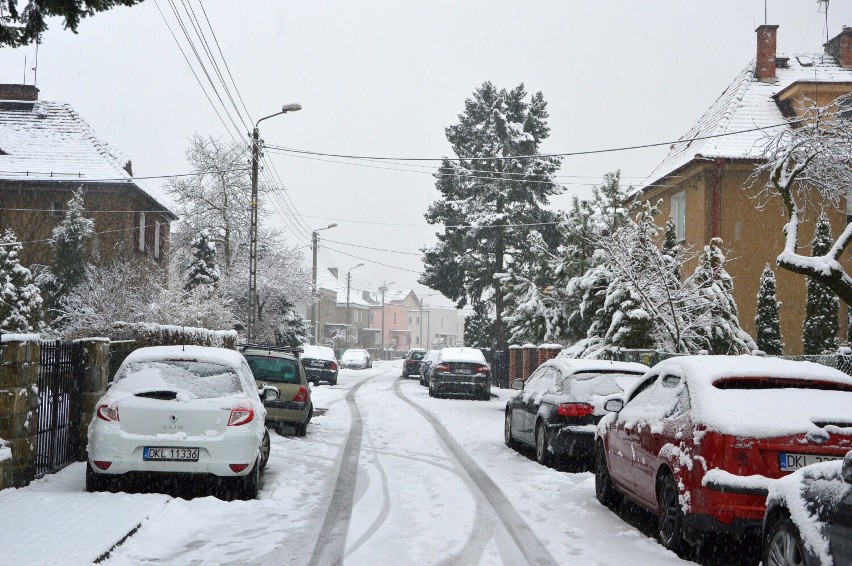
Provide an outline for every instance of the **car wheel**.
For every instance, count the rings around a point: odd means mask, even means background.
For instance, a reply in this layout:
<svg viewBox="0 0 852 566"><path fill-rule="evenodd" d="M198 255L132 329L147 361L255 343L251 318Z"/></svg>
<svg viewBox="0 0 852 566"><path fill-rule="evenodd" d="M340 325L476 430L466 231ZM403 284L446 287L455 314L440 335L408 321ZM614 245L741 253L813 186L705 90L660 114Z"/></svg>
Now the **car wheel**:
<svg viewBox="0 0 852 566"><path fill-rule="evenodd" d="M602 442L598 442L596 446L594 459L595 461L595 490L597 499L605 506L609 508L614 508L622 501L623 496L615 489L608 471L604 447Z"/></svg>
<svg viewBox="0 0 852 566"><path fill-rule="evenodd" d="M660 543L666 548L675 552L679 551L683 543L683 511L680 504L678 488L671 473L665 471L658 480L658 522Z"/></svg>
<svg viewBox="0 0 852 566"><path fill-rule="evenodd" d="M93 471L90 464L86 462L85 488L87 492L93 492L108 491L112 483L112 478Z"/></svg>
<svg viewBox="0 0 852 566"><path fill-rule="evenodd" d="M249 474L239 479L239 491L238 495L239 499L246 501L256 499L259 493L260 473L260 459L259 457L254 466Z"/></svg>
<svg viewBox="0 0 852 566"><path fill-rule="evenodd" d="M330 386L336 386L338 382L337 377L336 377L328 382Z"/></svg>
<svg viewBox="0 0 852 566"><path fill-rule="evenodd" d="M536 427L535 432L535 458L538 463L544 466L550 466L551 454L549 450L549 446L547 440L547 433L546 428L542 422L539 422Z"/></svg>
<svg viewBox="0 0 852 566"><path fill-rule="evenodd" d="M516 445L516 442L513 436L511 427L512 415L512 411L508 409L505 413L504 426L504 441L507 446L514 449Z"/></svg>
<svg viewBox="0 0 852 566"><path fill-rule="evenodd" d="M428 386L429 396L432 397L436 397L436 392L432 382L429 382Z"/></svg>
<svg viewBox="0 0 852 566"><path fill-rule="evenodd" d="M808 566L810 562L806 555L799 530L789 517L785 516L773 524L770 530L765 544L763 562L764 566Z"/></svg>
<svg viewBox="0 0 852 566"><path fill-rule="evenodd" d="M260 467L261 470L265 469L269 459L271 451L271 443L268 430L265 430L260 450L261 454Z"/></svg>

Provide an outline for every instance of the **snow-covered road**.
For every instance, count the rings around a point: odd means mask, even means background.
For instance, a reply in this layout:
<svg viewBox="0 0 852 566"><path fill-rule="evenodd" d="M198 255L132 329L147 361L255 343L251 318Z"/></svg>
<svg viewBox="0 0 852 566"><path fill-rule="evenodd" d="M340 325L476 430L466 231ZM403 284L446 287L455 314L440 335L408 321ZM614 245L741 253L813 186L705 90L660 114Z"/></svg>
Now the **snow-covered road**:
<svg viewBox="0 0 852 566"><path fill-rule="evenodd" d="M273 449L258 501L228 503L205 495L186 500L141 489L141 493L84 493L83 464L75 464L24 489L0 491L0 508L11 511L0 515L0 563L81 564L101 559L108 564L334 564L343 561L348 564L609 564L664 565L684 562L630 523L599 504L594 496L594 478L590 473L572 474L545 468L502 444L503 409L511 391L496 390L489 402L433 398L413 379L399 379L400 362L378 363L371 370L341 372L338 387L314 386L314 407L328 410L314 419L305 438L273 435ZM44 545L46 527L56 534Z"/></svg>

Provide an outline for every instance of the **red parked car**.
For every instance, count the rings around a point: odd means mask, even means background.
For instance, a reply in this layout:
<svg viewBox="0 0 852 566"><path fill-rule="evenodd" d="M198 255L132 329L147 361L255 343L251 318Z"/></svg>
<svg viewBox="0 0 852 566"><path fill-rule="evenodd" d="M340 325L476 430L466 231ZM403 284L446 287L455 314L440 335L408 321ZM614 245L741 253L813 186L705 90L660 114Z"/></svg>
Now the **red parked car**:
<svg viewBox="0 0 852 566"><path fill-rule="evenodd" d="M623 496L658 515L660 541L669 549L678 550L686 543L700 543L705 533L738 535L758 533L764 513L768 488L773 480L813 463L842 458L852 445L852 377L832 368L811 363L750 356L681 356L655 364L625 397L626 402L611 398L604 407L613 411L601 420L596 433L595 456L596 497L607 506L614 506Z"/></svg>

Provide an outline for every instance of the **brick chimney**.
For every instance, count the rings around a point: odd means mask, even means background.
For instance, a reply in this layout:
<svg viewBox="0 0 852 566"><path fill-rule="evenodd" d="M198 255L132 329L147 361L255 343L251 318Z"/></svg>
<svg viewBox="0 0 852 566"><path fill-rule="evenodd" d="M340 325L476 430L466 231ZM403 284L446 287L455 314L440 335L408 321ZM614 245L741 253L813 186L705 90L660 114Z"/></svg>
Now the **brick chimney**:
<svg viewBox="0 0 852 566"><path fill-rule="evenodd" d="M844 26L842 32L824 44L825 52L835 57L839 65L845 68L852 68L852 27Z"/></svg>
<svg viewBox="0 0 852 566"><path fill-rule="evenodd" d="M762 82L767 82L771 83L775 81L776 67L776 42L778 25L761 25L756 29L757 37L757 51L755 73L755 77Z"/></svg>
<svg viewBox="0 0 852 566"><path fill-rule="evenodd" d="M33 85L11 84L0 84L0 100L27 101L33 102L38 100L38 96L39 90Z"/></svg>

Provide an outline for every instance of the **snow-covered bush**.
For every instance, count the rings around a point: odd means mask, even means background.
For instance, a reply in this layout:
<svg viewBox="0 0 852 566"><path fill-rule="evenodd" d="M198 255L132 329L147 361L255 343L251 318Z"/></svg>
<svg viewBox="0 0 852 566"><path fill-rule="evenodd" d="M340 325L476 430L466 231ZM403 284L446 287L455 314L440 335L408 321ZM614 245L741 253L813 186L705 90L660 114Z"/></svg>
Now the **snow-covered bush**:
<svg viewBox="0 0 852 566"><path fill-rule="evenodd" d="M816 277L808 275L806 279L806 308L803 331L804 354L817 355L835 350L835 340L839 327L838 317L839 305L838 296ZM813 238L811 242L812 256L824 256L829 253L833 241L829 219L823 210L817 220Z"/></svg>
<svg viewBox="0 0 852 566"><path fill-rule="evenodd" d="M216 244L212 241L208 229L202 229L191 243L191 261L185 275L186 283L183 289L190 291L197 289L208 295L214 293L219 284L220 277L221 277L216 258Z"/></svg>
<svg viewBox="0 0 852 566"><path fill-rule="evenodd" d="M12 230L6 230L0 242L0 330L16 333L27 333L39 328L42 315L43 302L39 288L34 284L31 271L20 264L19 256L22 246Z"/></svg>
<svg viewBox="0 0 852 566"><path fill-rule="evenodd" d="M757 298L757 311L755 319L756 333L756 344L759 350L769 355L782 355L784 346L780 329L780 309L781 305L777 297L777 287L775 274L767 263L762 273Z"/></svg>

